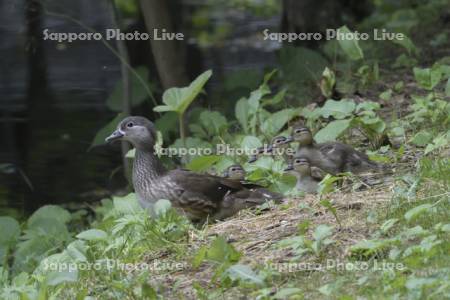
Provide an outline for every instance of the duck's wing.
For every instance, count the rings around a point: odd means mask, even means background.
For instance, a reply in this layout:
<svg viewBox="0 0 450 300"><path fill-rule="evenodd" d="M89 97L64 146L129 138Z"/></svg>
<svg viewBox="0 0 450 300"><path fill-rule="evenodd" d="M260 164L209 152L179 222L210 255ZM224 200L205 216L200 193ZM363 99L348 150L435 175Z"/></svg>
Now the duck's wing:
<svg viewBox="0 0 450 300"><path fill-rule="evenodd" d="M194 173L189 171L179 170L173 170L167 174L173 183L178 195L180 206L186 206L193 210L198 209L210 215L227 206L235 205L232 202L239 201L245 203L250 206L258 205L272 198L277 198L278 194L267 191L261 188L248 188L238 180L233 180L211 175ZM248 203L254 203L253 205Z"/></svg>
<svg viewBox="0 0 450 300"><path fill-rule="evenodd" d="M311 168L311 176L314 180L319 181L320 181L325 177L327 173L321 169L317 167L313 166Z"/></svg>
<svg viewBox="0 0 450 300"><path fill-rule="evenodd" d="M170 181L174 183L174 188L176 188L179 193L187 193L200 196L213 201L219 201L227 194L244 188L242 184L238 181L207 174L196 173L186 170L178 169L169 172L166 176L170 178Z"/></svg>

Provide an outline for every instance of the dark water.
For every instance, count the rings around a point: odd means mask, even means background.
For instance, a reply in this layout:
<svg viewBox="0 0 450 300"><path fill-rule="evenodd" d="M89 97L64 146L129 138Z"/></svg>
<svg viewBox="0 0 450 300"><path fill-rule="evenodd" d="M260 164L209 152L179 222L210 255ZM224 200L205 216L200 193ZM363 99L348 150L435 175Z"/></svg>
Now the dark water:
<svg viewBox="0 0 450 300"><path fill-rule="evenodd" d="M106 195L112 184L124 185L111 179L111 174L120 164L120 154L117 148L99 147L88 151L90 143L96 131L108 121L111 113L91 109L70 111L55 109L40 118L1 122L0 128L3 137L4 132L12 138L7 140L2 146L0 154L0 162L12 164L5 174L0 174L0 214L15 212L20 215L28 213L45 204L80 203L88 202Z"/></svg>
<svg viewBox="0 0 450 300"><path fill-rule="evenodd" d="M43 12L38 23L36 17L32 15L27 17L25 0L0 1L0 93L0 215L7 214L19 217L28 214L42 205L69 203L79 204L101 198L113 184L110 178L111 172L121 164L120 155L116 149L101 147L87 151L96 132L116 115L105 107L105 101L116 83L120 78L119 61L105 46L98 42L87 42L64 44L36 39L32 30L40 32L39 28L48 28L54 31L67 32L85 31L71 21L63 18L53 17ZM53 1L46 2L46 10L67 14L91 27L111 27L111 14L106 1L96 2L81 0L76 3L65 1L67 5ZM118 185L122 186L126 182L122 179Z"/></svg>

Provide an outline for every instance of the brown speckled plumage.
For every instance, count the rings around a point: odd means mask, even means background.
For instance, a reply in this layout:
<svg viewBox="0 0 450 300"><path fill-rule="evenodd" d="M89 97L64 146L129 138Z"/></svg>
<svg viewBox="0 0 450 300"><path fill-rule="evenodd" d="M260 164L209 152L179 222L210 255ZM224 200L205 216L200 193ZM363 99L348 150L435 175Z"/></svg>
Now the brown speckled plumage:
<svg viewBox="0 0 450 300"><path fill-rule="evenodd" d="M190 219L196 221L203 221L208 218L213 219L221 219L231 216L241 209L260 204L270 199L275 193L267 194L254 189L245 187L239 180L232 180L206 174L201 174L182 169L166 170L161 163L159 159L154 153L155 130L153 124L148 120L142 117L128 117L122 121L118 128L106 141L121 139L127 140L135 146L136 152L133 168L133 185L140 203L144 208L148 208L161 198L171 201L172 205L184 213Z"/></svg>
<svg viewBox="0 0 450 300"><path fill-rule="evenodd" d="M319 168L326 172L334 175L339 173L346 172L360 173L369 170L377 170L381 168L381 166L370 160L367 155L346 144L335 142L315 143L313 139L311 131L307 128L303 126L297 126L293 128L292 138L291 136L288 141L294 141L299 143L298 149L294 157L302 157L307 158L311 165Z"/></svg>

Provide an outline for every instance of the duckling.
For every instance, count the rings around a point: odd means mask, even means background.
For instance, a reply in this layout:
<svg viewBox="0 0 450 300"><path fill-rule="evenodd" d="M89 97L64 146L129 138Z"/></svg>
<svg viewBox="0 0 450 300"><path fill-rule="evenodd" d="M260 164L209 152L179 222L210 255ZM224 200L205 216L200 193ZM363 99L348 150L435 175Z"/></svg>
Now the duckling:
<svg viewBox="0 0 450 300"><path fill-rule="evenodd" d="M317 193L318 185L322 178L315 175L312 171L310 163L307 158L299 157L295 157L284 171L294 171L297 178L297 182L296 186L297 190L302 191L306 193Z"/></svg>
<svg viewBox="0 0 450 300"><path fill-rule="evenodd" d="M235 180L243 181L245 179L246 173L246 172L241 165L237 164L236 164L228 167L224 173L224 175L223 177Z"/></svg>
<svg viewBox="0 0 450 300"><path fill-rule="evenodd" d="M245 180L246 174L246 172L242 166L238 164L236 164L228 167L224 174L224 177L227 178L235 180L239 180L244 186L250 189L254 189L257 190L267 196L267 198L271 198L275 203L280 203L283 197L280 194L272 192L259 185Z"/></svg>
<svg viewBox="0 0 450 300"><path fill-rule="evenodd" d="M258 151L257 155L252 155L248 162L251 163L255 162L261 155L262 154L266 153L273 154L279 150L279 149L283 149L288 147L288 138L287 138L283 136L276 136L271 140L270 144L266 149L265 147L261 147L257 148L257 152ZM283 155L286 159L285 155L286 156L285 152L283 152Z"/></svg>
<svg viewBox="0 0 450 300"><path fill-rule="evenodd" d="M270 153L271 151L270 147L259 147L257 148L256 149L256 154L252 154L249 159L248 162L248 163L252 163L258 160L260 156L264 155L262 154Z"/></svg>
<svg viewBox="0 0 450 300"><path fill-rule="evenodd" d="M295 156L299 156L307 158L311 163L324 171L333 175L345 172L359 173L370 170L380 170L381 166L375 162L371 161L367 155L346 144L335 142L327 142L318 144L314 142L311 131L306 127L302 125L298 125L293 128L292 135L287 140L287 144L294 141L299 143L299 146Z"/></svg>
<svg viewBox="0 0 450 300"><path fill-rule="evenodd" d="M257 190L245 187L240 181L228 179L212 175L196 173L188 170L181 169L167 170L154 152L154 148L157 137L154 124L144 117L132 116L121 121L117 128L110 136L106 138L106 142L112 142L118 140L124 140L130 142L136 150L133 165L132 181L139 202L144 209L151 209L158 199L166 199L171 201L173 207L183 213L194 222L203 222L209 219L223 219L231 216L244 207L254 206L272 199L271 196Z"/></svg>

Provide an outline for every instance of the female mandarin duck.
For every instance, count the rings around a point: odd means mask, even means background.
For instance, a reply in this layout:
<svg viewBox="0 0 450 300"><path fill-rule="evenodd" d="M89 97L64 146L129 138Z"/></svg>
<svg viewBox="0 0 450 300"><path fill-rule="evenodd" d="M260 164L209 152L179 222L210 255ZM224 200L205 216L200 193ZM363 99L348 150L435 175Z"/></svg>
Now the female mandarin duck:
<svg viewBox="0 0 450 300"><path fill-rule="evenodd" d="M153 123L144 117L133 116L125 118L119 125L117 129L106 139L107 143L117 140L124 140L130 142L136 150L133 166L132 181L138 199L142 207L150 209L157 200L164 199L171 201L173 207L182 212L193 221L202 222L208 219L222 219L232 216L241 209L261 204L275 196L281 197L281 195L273 193L265 193L255 188L247 187L239 181L206 174L201 174L182 169L167 170L155 154L154 149L156 138L156 131Z"/></svg>

